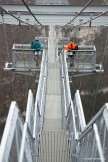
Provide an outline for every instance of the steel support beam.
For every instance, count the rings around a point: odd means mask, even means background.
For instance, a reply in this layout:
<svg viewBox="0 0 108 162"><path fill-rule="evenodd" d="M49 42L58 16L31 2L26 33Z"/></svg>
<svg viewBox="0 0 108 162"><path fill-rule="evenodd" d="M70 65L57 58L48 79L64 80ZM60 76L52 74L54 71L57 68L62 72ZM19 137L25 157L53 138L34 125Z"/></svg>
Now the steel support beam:
<svg viewBox="0 0 108 162"><path fill-rule="evenodd" d="M67 15L49 15L45 14L47 15L43 14L45 15L37 15L37 19L44 25L58 25L62 26L66 24L68 22L70 22L68 21L74 17L75 16ZM91 26L99 26L103 25L108 26L108 16L104 16L106 15L102 16L92 21ZM89 22L90 16L83 16L85 15L81 16L82 15L78 16L74 22L73 21L71 25L73 25L71 26L78 25L80 24L80 20L83 20L83 22L87 22L88 20L88 23L87 23L82 26L89 26ZM4 14L4 23L8 24L19 25L19 21L16 21L18 20L14 18L10 15L6 14ZM36 25L37 24L33 17L30 15L21 15L20 18L22 21L27 22L28 18L29 20L29 24L34 25ZM2 22L2 17L0 14L0 22ZM91 17L93 18L96 16ZM16 14L15 16L17 16ZM25 26L25 23L24 24Z"/></svg>
<svg viewBox="0 0 108 162"><path fill-rule="evenodd" d="M29 7L34 14L39 13L54 13L52 12L57 13L75 13L73 12L77 13L80 12L83 8L83 6L77 6L65 5L67 6L63 5L29 5ZM2 6L5 10L12 11L20 12L24 11L22 12L28 11L26 7L24 5L18 4L5 4L7 5L2 5ZM89 6L82 12L84 13L88 12L87 13L91 12L94 13L99 12L103 12L108 11L108 5L100 5L96 6Z"/></svg>
<svg viewBox="0 0 108 162"><path fill-rule="evenodd" d="M83 8L83 6L71 6L65 5L67 6L59 5L29 5L30 10L37 19L41 24L46 25L58 25L62 26L66 24L76 16ZM27 22L27 20L29 20L29 24L34 25L35 25L39 22L36 22L34 18L30 14L25 6L20 4L10 4L6 5L2 5L2 8L7 11L6 13L4 10L4 22L8 24L13 24L17 25L20 23L15 18L11 16L11 15L12 14L16 17L19 18L18 15L19 11L20 13L20 19L25 22ZM89 21L92 15L92 19L93 18L104 12L108 11L108 5L104 6L89 6L79 15L76 18L73 23L68 25L74 25L74 26L78 25L82 22L88 22L88 23L84 24L84 26L89 26L89 25ZM94 20L92 20L91 26L98 26L103 25L108 26L108 14L105 14L101 16ZM0 22L2 22L2 17L0 14ZM8 11L10 13L12 13L9 16Z"/></svg>

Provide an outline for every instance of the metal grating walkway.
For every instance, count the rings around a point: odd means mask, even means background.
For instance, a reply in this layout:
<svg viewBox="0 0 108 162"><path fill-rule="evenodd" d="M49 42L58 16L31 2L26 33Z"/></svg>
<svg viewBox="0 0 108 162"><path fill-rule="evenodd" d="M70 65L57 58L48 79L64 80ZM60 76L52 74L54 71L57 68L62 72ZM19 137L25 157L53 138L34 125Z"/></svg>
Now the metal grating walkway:
<svg viewBox="0 0 108 162"><path fill-rule="evenodd" d="M39 156L40 157L39 162L67 162L69 161L68 146L68 141L66 132L62 130L63 131L43 131L40 138Z"/></svg>
<svg viewBox="0 0 108 162"><path fill-rule="evenodd" d="M54 60L56 60L55 56L56 56L55 52L56 46L55 36L56 37L54 30L54 27L52 26L50 26L49 39L48 57L48 73L47 84L46 101L45 111L44 124L44 130L60 130L62 129L61 118L61 97L60 80L60 65L59 63Z"/></svg>

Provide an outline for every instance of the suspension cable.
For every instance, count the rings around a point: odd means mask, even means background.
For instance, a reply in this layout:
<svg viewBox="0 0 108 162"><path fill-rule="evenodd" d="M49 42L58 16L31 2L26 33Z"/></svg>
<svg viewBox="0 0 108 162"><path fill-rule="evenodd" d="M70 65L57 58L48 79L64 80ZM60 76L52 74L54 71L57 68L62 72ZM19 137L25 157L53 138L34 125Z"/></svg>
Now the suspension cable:
<svg viewBox="0 0 108 162"><path fill-rule="evenodd" d="M88 5L89 7L89 4L94 0L90 0L84 7L81 11L77 13L75 17L65 25L64 26L68 25L69 24L75 20L87 7Z"/></svg>
<svg viewBox="0 0 108 162"><path fill-rule="evenodd" d="M43 27L44 27L38 20L32 12L26 3L25 0L22 0L23 3L30 13L39 24Z"/></svg>
<svg viewBox="0 0 108 162"><path fill-rule="evenodd" d="M23 46L23 34L22 25L21 24L19 25L21 34L21 38L22 48ZM28 95L28 89L29 91L28 86L28 82L27 75L25 75L26 79L27 92ZM25 60L24 61L25 73L27 73L26 69ZM24 49L23 51L23 56L24 54Z"/></svg>
<svg viewBox="0 0 108 162"><path fill-rule="evenodd" d="M108 13L108 11L104 12L98 15L93 18L91 18L87 21L80 24L79 26L81 26L93 21L94 20L107 13Z"/></svg>
<svg viewBox="0 0 108 162"><path fill-rule="evenodd" d="M96 103L97 96L99 87L100 80L101 76L101 72L100 71L98 80L97 84L96 93L93 105L91 117L92 118L94 114L94 111ZM105 62L104 61L105 54L108 44L108 33L107 31L107 36L104 50L102 59L101 63Z"/></svg>
<svg viewBox="0 0 108 162"><path fill-rule="evenodd" d="M2 5L2 0L1 2L1 13L4 26L4 30L5 36L6 45L8 57L8 62L10 62L10 60L9 57L10 59L9 54L9 50L8 46L7 35L4 21L4 15ZM14 77L12 78L14 78L12 82L12 93L14 101L15 99L14 92L14 88L13 85L14 87L13 82L15 78L15 74L14 72Z"/></svg>
<svg viewBox="0 0 108 162"><path fill-rule="evenodd" d="M1 10L2 20L4 31L5 38L6 44L7 55L7 59L9 63L10 61L9 52L7 39L6 27L4 21L4 16L2 8ZM1 5L2 5L2 4L1 3Z"/></svg>
<svg viewBox="0 0 108 162"><path fill-rule="evenodd" d="M1 16L3 13L3 11L13 17L20 22L18 23L22 23L21 22L27 25L31 25L34 29L36 32L36 28L34 27L35 26L22 20L14 15L8 11L1 7L0 6L1 10Z"/></svg>
<svg viewBox="0 0 108 162"><path fill-rule="evenodd" d="M29 36L30 42L32 42L31 35L31 29L30 25L28 25ZM28 23L29 24L29 19L27 19Z"/></svg>
<svg viewBox="0 0 108 162"><path fill-rule="evenodd" d="M29 24L26 22L25 22L14 15L12 14L8 11L1 7L1 10L5 12L19 21L27 25Z"/></svg>

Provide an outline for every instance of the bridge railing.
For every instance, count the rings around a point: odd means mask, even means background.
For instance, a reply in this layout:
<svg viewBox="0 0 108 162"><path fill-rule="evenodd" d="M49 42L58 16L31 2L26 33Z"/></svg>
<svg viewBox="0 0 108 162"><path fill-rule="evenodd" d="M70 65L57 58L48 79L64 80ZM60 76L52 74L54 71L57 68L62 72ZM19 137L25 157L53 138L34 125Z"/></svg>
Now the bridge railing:
<svg viewBox="0 0 108 162"><path fill-rule="evenodd" d="M42 129L43 125L44 114L45 98L46 87L47 73L47 59L45 51L43 51L43 53L41 67L39 82L37 92L36 99L35 103L34 101L33 94L31 90L29 90L27 104L27 108L25 122L20 114L19 110L17 106L16 102L12 102L6 124L2 140L0 148L0 162L6 161L25 162L32 162L37 161L38 157L38 150L40 133Z"/></svg>
<svg viewBox="0 0 108 162"><path fill-rule="evenodd" d="M47 55L45 51L44 50L43 54L41 66L40 76L39 78L39 82L37 90L36 98L35 102L35 106L34 121L33 137L35 139L36 153L38 156L38 146L39 142L40 134L43 128L44 116L44 112L46 97L45 99L46 95L46 91L47 75Z"/></svg>
<svg viewBox="0 0 108 162"><path fill-rule="evenodd" d="M29 90L27 104L26 116L24 126L22 133L21 147L20 148L19 162L36 161L35 145L34 143L33 134L34 117L35 107L34 101L33 94L31 90Z"/></svg>
<svg viewBox="0 0 108 162"><path fill-rule="evenodd" d="M61 81L62 85L61 83L62 89L62 104L63 112L62 110L63 118L63 125L67 130L69 134L67 135L69 135L69 139L71 139L70 143L71 147L74 143L75 144L77 137L78 139L79 134L83 129L84 131L85 126L86 126L83 110L79 93L79 91L77 91L75 96L74 101L72 101L71 96L69 81L68 70L66 59L66 55L65 55L62 50L61 56L60 54L61 70L61 79L62 77Z"/></svg>
<svg viewBox="0 0 108 162"><path fill-rule="evenodd" d="M79 162L88 161L98 161L105 162L108 158L107 152L108 146L107 138L108 134L108 104L105 104L104 106L91 121L86 127L86 125L83 110L80 97L79 91L77 90L73 101L71 100L71 96L69 84L68 70L67 65L66 58L66 54L65 56L63 52L62 53L60 57L61 65L61 78L62 88L62 97L63 101L62 102L62 106L65 112L63 115L65 116L64 121L65 124L62 125L66 127L68 133L69 153L70 161L75 161Z"/></svg>
<svg viewBox="0 0 108 162"><path fill-rule="evenodd" d="M42 53L43 52L39 53L38 59L37 62L38 60L37 66L36 63L36 59L34 51L36 50L32 49L31 50L31 45L29 44L14 44L12 50L12 68L17 70L24 71L32 70L38 68L39 68L40 63L41 63Z"/></svg>
<svg viewBox="0 0 108 162"><path fill-rule="evenodd" d="M10 108L9 114L8 115L7 120L4 131L3 136L1 141L0 150L0 162L7 161L5 162L10 161L14 161L18 162L19 158L21 144L22 134L24 126L24 122L21 116L17 105L16 102L12 102Z"/></svg>
<svg viewBox="0 0 108 162"><path fill-rule="evenodd" d="M96 50L95 46L89 45L82 45L84 46L79 46L79 49L75 51L71 50L71 52L75 52L73 59L73 63L74 69L77 69L79 71L84 71L82 72L89 70L87 71L91 70L95 70L96 68ZM68 58L68 65L70 68L70 62L71 58L69 56ZM69 55L71 54L69 53L68 53Z"/></svg>
<svg viewBox="0 0 108 162"><path fill-rule="evenodd" d="M30 162L36 161L36 156L35 149L34 140L28 126L28 123L26 122L25 121L24 126L22 138L20 151L19 160L18 162L27 162L32 161Z"/></svg>
<svg viewBox="0 0 108 162"><path fill-rule="evenodd" d="M78 133L80 134L80 132L81 132L85 129L86 125L85 118L84 114L81 100L79 92L79 90L77 90L74 97L73 103L75 114L76 128Z"/></svg>
<svg viewBox="0 0 108 162"><path fill-rule="evenodd" d="M36 155L34 142L33 135L34 114L34 108L35 110L34 103L33 95L30 89L29 91L27 105L27 109L25 123L21 115L17 105L16 102L12 102L10 108L10 109L7 120L3 136L1 143L0 150L0 162L7 161L24 162L31 161L36 161Z"/></svg>
<svg viewBox="0 0 108 162"><path fill-rule="evenodd" d="M73 150L71 156L72 154L72 159L73 161L82 162L87 160L90 161L99 161L103 162L107 161L108 157L107 151L108 149L108 139L107 141L108 133L108 104L105 104L102 109L98 112L86 127L85 129L80 136L76 142L76 144Z"/></svg>
<svg viewBox="0 0 108 162"><path fill-rule="evenodd" d="M28 124L29 129L33 137L33 130L34 118L35 106L34 101L33 94L31 90L29 90L27 103L26 116L25 120Z"/></svg>

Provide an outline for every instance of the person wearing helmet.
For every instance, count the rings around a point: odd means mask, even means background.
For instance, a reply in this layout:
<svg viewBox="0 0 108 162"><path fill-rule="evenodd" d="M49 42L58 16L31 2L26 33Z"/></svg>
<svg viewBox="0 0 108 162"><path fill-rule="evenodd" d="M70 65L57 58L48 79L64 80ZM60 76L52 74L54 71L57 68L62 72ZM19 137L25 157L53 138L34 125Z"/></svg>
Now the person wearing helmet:
<svg viewBox="0 0 108 162"><path fill-rule="evenodd" d="M70 62L70 66L74 66L74 60L76 52L77 49L78 51L78 45L73 42L72 39L71 39L69 44L66 45L65 50L67 54L67 59L69 57ZM75 50L75 51L74 52L74 50Z"/></svg>
<svg viewBox="0 0 108 162"><path fill-rule="evenodd" d="M39 41L39 40L36 36L34 42L32 41L31 45L31 49L34 49L33 53L34 51L35 54L34 59L36 62L36 66L39 66L39 64L41 61L41 57L43 48L40 42Z"/></svg>
<svg viewBox="0 0 108 162"><path fill-rule="evenodd" d="M43 48L40 42L39 43L39 39L36 37L34 41L34 43L32 40L31 47L31 48L36 50L37 51L42 51L43 49Z"/></svg>

